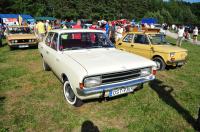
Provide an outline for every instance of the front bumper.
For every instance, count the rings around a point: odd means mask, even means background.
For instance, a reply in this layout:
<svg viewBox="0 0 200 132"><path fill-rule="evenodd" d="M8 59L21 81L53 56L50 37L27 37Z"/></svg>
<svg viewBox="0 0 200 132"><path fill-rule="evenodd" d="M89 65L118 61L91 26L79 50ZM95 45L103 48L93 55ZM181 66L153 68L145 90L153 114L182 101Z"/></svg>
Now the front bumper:
<svg viewBox="0 0 200 132"><path fill-rule="evenodd" d="M101 93L113 90L119 88L133 86L137 86L146 82L148 82L155 79L155 76L154 75L150 75L150 76L140 78L132 80L131 80L124 82L117 83L113 84L109 84L105 85L92 88L89 88L77 89L77 93L81 96L85 96L95 94Z"/></svg>
<svg viewBox="0 0 200 132"><path fill-rule="evenodd" d="M181 66L185 64L186 62L186 60L179 60L175 61L167 61L167 65L177 66Z"/></svg>
<svg viewBox="0 0 200 132"><path fill-rule="evenodd" d="M9 44L10 47L15 48L24 48L31 47L35 47L39 44L36 42L32 43L25 43L13 44Z"/></svg>

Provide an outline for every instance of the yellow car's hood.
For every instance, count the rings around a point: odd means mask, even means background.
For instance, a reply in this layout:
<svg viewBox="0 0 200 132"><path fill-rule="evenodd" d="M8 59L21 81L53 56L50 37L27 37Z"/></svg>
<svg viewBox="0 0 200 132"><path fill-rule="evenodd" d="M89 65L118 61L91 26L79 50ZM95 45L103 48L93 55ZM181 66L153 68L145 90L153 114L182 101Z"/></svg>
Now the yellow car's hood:
<svg viewBox="0 0 200 132"><path fill-rule="evenodd" d="M158 52L163 52L167 53L174 52L187 52L187 50L186 49L175 46L169 45L153 45L153 49Z"/></svg>
<svg viewBox="0 0 200 132"><path fill-rule="evenodd" d="M8 40L13 40L26 39L37 39L35 35L33 34L11 34L13 35L8 35Z"/></svg>

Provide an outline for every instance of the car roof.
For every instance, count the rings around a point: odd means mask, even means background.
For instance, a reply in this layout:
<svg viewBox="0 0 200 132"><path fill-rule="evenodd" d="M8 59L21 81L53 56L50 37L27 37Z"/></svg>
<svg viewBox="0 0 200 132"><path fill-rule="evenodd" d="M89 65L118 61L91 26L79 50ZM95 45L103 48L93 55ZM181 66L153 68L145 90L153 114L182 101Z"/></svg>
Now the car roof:
<svg viewBox="0 0 200 132"><path fill-rule="evenodd" d="M161 34L158 32L147 32L143 31L139 31L137 32L129 32L126 34Z"/></svg>
<svg viewBox="0 0 200 132"><path fill-rule="evenodd" d="M87 29L53 29L55 30L51 30L50 32L54 32L62 34L63 33L73 33L76 32L74 33L79 32L92 32L105 33L105 31L101 30Z"/></svg>

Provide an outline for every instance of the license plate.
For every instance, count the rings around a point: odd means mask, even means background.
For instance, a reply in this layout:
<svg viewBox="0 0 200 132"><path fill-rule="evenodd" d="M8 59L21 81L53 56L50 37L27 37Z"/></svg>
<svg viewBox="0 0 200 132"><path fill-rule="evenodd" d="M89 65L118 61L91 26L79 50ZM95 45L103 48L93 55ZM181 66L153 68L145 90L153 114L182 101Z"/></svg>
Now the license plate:
<svg viewBox="0 0 200 132"><path fill-rule="evenodd" d="M25 48L29 47L29 45L19 45L19 48Z"/></svg>
<svg viewBox="0 0 200 132"><path fill-rule="evenodd" d="M123 94L133 92L134 90L137 86L130 86L132 87L118 88L120 89L111 90L109 93L109 97L111 97Z"/></svg>
<svg viewBox="0 0 200 132"><path fill-rule="evenodd" d="M180 66L184 64L184 62L178 62L178 64L176 65Z"/></svg>

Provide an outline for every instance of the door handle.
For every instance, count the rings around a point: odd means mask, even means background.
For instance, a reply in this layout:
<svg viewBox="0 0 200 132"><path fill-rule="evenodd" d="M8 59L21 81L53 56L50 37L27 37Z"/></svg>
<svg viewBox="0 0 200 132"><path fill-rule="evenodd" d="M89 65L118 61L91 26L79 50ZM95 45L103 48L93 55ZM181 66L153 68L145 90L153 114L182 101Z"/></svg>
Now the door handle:
<svg viewBox="0 0 200 132"><path fill-rule="evenodd" d="M50 52L46 51L47 54L50 54L48 53Z"/></svg>
<svg viewBox="0 0 200 132"><path fill-rule="evenodd" d="M117 44L120 45L122 45L122 43Z"/></svg>
<svg viewBox="0 0 200 132"><path fill-rule="evenodd" d="M131 45L131 47L134 47L134 45Z"/></svg>

